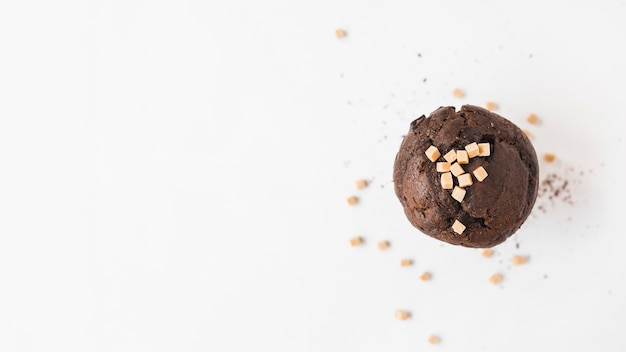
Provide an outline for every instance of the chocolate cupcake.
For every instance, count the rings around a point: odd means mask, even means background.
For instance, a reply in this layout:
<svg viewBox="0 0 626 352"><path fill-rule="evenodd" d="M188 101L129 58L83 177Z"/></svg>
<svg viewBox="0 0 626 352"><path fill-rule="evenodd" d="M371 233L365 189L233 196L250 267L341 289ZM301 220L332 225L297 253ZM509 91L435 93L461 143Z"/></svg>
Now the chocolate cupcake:
<svg viewBox="0 0 626 352"><path fill-rule="evenodd" d="M518 230L529 215L536 200L538 185L538 163L535 151L528 137L515 125L506 119L480 107L465 105L457 112L454 107L440 107L428 117L422 116L413 121L396 157L394 168L395 191L411 224L427 235L452 244L480 248L491 247L501 243Z"/></svg>

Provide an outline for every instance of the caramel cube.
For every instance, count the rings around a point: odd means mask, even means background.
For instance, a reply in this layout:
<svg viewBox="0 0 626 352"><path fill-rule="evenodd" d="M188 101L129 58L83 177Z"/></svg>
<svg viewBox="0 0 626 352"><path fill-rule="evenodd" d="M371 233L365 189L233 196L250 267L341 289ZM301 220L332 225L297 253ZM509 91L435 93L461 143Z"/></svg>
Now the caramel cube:
<svg viewBox="0 0 626 352"><path fill-rule="evenodd" d="M537 115L533 113L532 113L527 117L527 121L532 124L537 124L539 123L539 119Z"/></svg>
<svg viewBox="0 0 626 352"><path fill-rule="evenodd" d="M347 32L345 30L341 29L336 29L335 33L336 37L336 38L341 39L347 36Z"/></svg>
<svg viewBox="0 0 626 352"><path fill-rule="evenodd" d="M527 257L519 255L514 255L512 258L512 263L515 265L521 265L526 263L527 261Z"/></svg>
<svg viewBox="0 0 626 352"><path fill-rule="evenodd" d="M441 174L441 180L442 188L445 189L452 189L453 187L453 183L452 174L449 172Z"/></svg>
<svg viewBox="0 0 626 352"><path fill-rule="evenodd" d="M459 175L457 179L460 187L465 187L470 186L473 184L471 174L469 173L464 173L466 174Z"/></svg>
<svg viewBox="0 0 626 352"><path fill-rule="evenodd" d="M555 161L557 155L549 153L545 153L543 157L544 161L548 162L550 163Z"/></svg>
<svg viewBox="0 0 626 352"><path fill-rule="evenodd" d="M458 162L456 162L450 166L450 170L453 175L458 177L460 175L464 173L466 173L465 172Z"/></svg>
<svg viewBox="0 0 626 352"><path fill-rule="evenodd" d="M497 107L497 104L493 102L486 102L485 107L486 109L490 111L494 111Z"/></svg>
<svg viewBox="0 0 626 352"><path fill-rule="evenodd" d="M478 143L478 147L479 151L478 156L484 157L489 156L490 156L490 144L488 143Z"/></svg>
<svg viewBox="0 0 626 352"><path fill-rule="evenodd" d="M473 173L476 179L480 182L482 182L488 175L484 167L480 166L473 171Z"/></svg>
<svg viewBox="0 0 626 352"><path fill-rule="evenodd" d="M479 148L477 143L475 142L474 142L465 146L465 150L466 150L469 157L469 158L473 158L479 155Z"/></svg>
<svg viewBox="0 0 626 352"><path fill-rule="evenodd" d="M466 227L462 223L457 220L456 219L452 226L453 231L458 234L462 234L464 231Z"/></svg>
<svg viewBox="0 0 626 352"><path fill-rule="evenodd" d="M360 237L353 237L355 238L351 238L350 241L351 246L357 246L363 244L363 239Z"/></svg>
<svg viewBox="0 0 626 352"><path fill-rule="evenodd" d="M460 150L458 151L457 152L457 162L462 165L463 164L468 164L469 162L469 156L466 150Z"/></svg>
<svg viewBox="0 0 626 352"><path fill-rule="evenodd" d="M463 198L464 199L466 192L466 190L458 186L455 186L452 192L452 197L459 202L462 202Z"/></svg>
<svg viewBox="0 0 626 352"><path fill-rule="evenodd" d="M493 254L493 250L489 248L485 248L487 249L483 249L482 254L483 257L488 258L492 256Z"/></svg>
<svg viewBox="0 0 626 352"><path fill-rule="evenodd" d="M462 90L458 88L455 88L452 93L454 97L459 98L461 98L465 96L465 92Z"/></svg>
<svg viewBox="0 0 626 352"><path fill-rule="evenodd" d="M441 155L439 151L436 147L431 145L425 152L425 153L427 157L431 162L435 162L439 157Z"/></svg>
<svg viewBox="0 0 626 352"><path fill-rule="evenodd" d="M347 203L350 205L356 205L354 204L358 203L358 198L355 196L351 196L347 198Z"/></svg>
<svg viewBox="0 0 626 352"><path fill-rule="evenodd" d="M377 245L380 250L384 250L388 248L390 245L388 241L379 241Z"/></svg>
<svg viewBox="0 0 626 352"><path fill-rule="evenodd" d="M431 344L436 344L440 343L440 338L438 336L434 335L430 335L428 339L428 342Z"/></svg>
<svg viewBox="0 0 626 352"><path fill-rule="evenodd" d="M499 283L503 280L503 276L501 274L497 273L495 273L489 278L489 282L490 282L495 285Z"/></svg>
<svg viewBox="0 0 626 352"><path fill-rule="evenodd" d="M395 318L399 320L406 320L410 317L410 313L406 311L402 310L396 310L395 314Z"/></svg>
<svg viewBox="0 0 626 352"><path fill-rule="evenodd" d="M457 158L457 157L455 149L451 150L447 153L444 155L444 159L449 163L451 164L458 159Z"/></svg>
<svg viewBox="0 0 626 352"><path fill-rule="evenodd" d="M413 263L414 262L410 259L402 259L400 263L401 266L404 267L411 266Z"/></svg>
<svg viewBox="0 0 626 352"><path fill-rule="evenodd" d="M356 181L356 185L357 189L363 189L367 187L368 187L369 183L367 180L363 179Z"/></svg>
<svg viewBox="0 0 626 352"><path fill-rule="evenodd" d="M427 281L431 279L431 274L429 272L425 272L421 274L420 279L423 281Z"/></svg>
<svg viewBox="0 0 626 352"><path fill-rule="evenodd" d="M449 172L450 170L450 163L446 162L437 162L436 165L437 172Z"/></svg>

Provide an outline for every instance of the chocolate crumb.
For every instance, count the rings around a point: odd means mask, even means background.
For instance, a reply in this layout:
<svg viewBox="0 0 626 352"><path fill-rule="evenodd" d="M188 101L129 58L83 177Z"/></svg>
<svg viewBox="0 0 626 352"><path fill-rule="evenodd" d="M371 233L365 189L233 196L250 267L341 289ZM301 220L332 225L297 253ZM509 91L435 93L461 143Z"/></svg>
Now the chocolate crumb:
<svg viewBox="0 0 626 352"><path fill-rule="evenodd" d="M562 175L555 173L551 173L545 176L539 185L538 196L538 200L545 202L546 200L552 203L559 201L572 205L574 204L572 197L570 186L571 184L571 177L570 179L567 171ZM544 213L546 209L544 204L541 204L536 207Z"/></svg>

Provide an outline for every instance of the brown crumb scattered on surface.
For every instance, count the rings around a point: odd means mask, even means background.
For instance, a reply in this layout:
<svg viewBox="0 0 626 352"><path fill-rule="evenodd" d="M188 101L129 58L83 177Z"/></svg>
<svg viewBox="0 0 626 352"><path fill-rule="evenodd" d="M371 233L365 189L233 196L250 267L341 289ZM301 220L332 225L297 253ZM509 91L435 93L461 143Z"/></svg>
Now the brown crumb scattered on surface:
<svg viewBox="0 0 626 352"><path fill-rule="evenodd" d="M431 275L429 272L425 272L421 274L420 278L422 281L426 281L430 280L432 276Z"/></svg>
<svg viewBox="0 0 626 352"><path fill-rule="evenodd" d="M347 34L346 30L342 29L336 29L335 33L336 37L336 38L341 39L347 36Z"/></svg>
<svg viewBox="0 0 626 352"><path fill-rule="evenodd" d="M574 204L572 197L570 186L571 186L571 173L564 172L562 176L556 173L550 173L545 176L539 185L537 199L545 203L546 200L554 203L559 200L572 205ZM539 204L537 209L546 210L545 206L543 204ZM573 182L576 182L575 178Z"/></svg>
<svg viewBox="0 0 626 352"><path fill-rule="evenodd" d="M440 338L438 336L434 335L430 335L428 339L428 342L431 344L436 344L440 343Z"/></svg>
<svg viewBox="0 0 626 352"><path fill-rule="evenodd" d="M459 98L461 98L465 96L465 92L461 89L459 88L455 88L452 93L454 97Z"/></svg>
<svg viewBox="0 0 626 352"><path fill-rule="evenodd" d="M502 274L496 273L492 275L491 275L489 279L489 282L495 285L500 283L501 281L502 283L503 278Z"/></svg>
<svg viewBox="0 0 626 352"><path fill-rule="evenodd" d="M532 113L527 117L527 121L532 124L538 124L540 120L539 121L539 117L536 114Z"/></svg>
<svg viewBox="0 0 626 352"><path fill-rule="evenodd" d="M367 180L363 179L356 181L356 185L357 189L363 189L367 187L368 187L369 183Z"/></svg>
<svg viewBox="0 0 626 352"><path fill-rule="evenodd" d="M350 239L350 242L351 246L358 246L362 244L364 242L362 237L354 237Z"/></svg>
<svg viewBox="0 0 626 352"><path fill-rule="evenodd" d="M402 259L400 263L402 267L412 266L411 265L413 264L413 260L409 259Z"/></svg>
<svg viewBox="0 0 626 352"><path fill-rule="evenodd" d="M512 263L515 265L521 265L526 263L527 262L527 258L526 256L518 255L514 255L512 258Z"/></svg>
<svg viewBox="0 0 626 352"><path fill-rule="evenodd" d="M384 250L388 248L389 248L390 244L388 241L382 241L378 242L378 245L377 245L380 250Z"/></svg>
<svg viewBox="0 0 626 352"><path fill-rule="evenodd" d="M407 320L411 315L408 311L402 310L396 310L395 314L395 318L399 320Z"/></svg>
<svg viewBox="0 0 626 352"><path fill-rule="evenodd" d="M347 198L347 203L350 205L356 205L354 204L358 203L358 197L354 196L351 196Z"/></svg>
<svg viewBox="0 0 626 352"><path fill-rule="evenodd" d="M488 248L484 249L483 249L481 254L482 254L483 257L488 258L492 256L494 252L492 249Z"/></svg>
<svg viewBox="0 0 626 352"><path fill-rule="evenodd" d="M497 108L497 104L493 102L486 102L485 107L487 110L492 111L496 110Z"/></svg>
<svg viewBox="0 0 626 352"><path fill-rule="evenodd" d="M544 161L548 162L550 163L555 161L556 157L556 155L551 153L545 153L543 156Z"/></svg>

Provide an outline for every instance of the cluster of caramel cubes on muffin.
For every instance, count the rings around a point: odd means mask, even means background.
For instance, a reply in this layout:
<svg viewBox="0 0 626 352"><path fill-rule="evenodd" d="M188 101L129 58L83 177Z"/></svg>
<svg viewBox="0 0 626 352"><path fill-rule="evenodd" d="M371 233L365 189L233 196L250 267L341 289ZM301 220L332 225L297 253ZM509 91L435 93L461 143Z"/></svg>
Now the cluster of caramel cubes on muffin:
<svg viewBox="0 0 626 352"><path fill-rule="evenodd" d="M488 175L485 169L481 165L470 173L465 170L463 166L469 164L470 159L476 157L489 157L491 152L489 143L478 143L474 142L465 146L463 150L458 150L452 149L442 156L445 161L438 161L441 156L440 150L432 145L425 151L425 154L430 161L436 163L436 168L437 172L441 173L440 180L443 189L452 189L451 196L459 202L463 202L466 192L465 188L471 186L473 182L472 174L477 181L482 182ZM461 234L465 230L465 226L459 221L455 220L452 228L456 233ZM454 185L453 176L457 179L458 185Z"/></svg>

